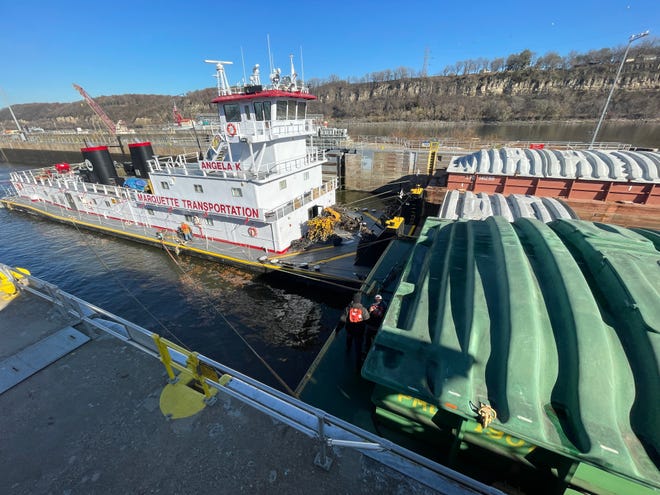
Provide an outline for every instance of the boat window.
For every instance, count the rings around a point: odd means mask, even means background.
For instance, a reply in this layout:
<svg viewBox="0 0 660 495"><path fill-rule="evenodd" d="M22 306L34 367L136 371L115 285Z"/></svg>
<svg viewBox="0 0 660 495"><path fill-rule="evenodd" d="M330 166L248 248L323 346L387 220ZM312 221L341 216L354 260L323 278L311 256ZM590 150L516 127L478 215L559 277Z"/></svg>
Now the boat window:
<svg viewBox="0 0 660 495"><path fill-rule="evenodd" d="M205 217L205 221L207 225L213 225L213 219L209 217Z"/></svg>
<svg viewBox="0 0 660 495"><path fill-rule="evenodd" d="M309 180L310 175L309 171L305 171L307 172L304 172L303 176L303 180Z"/></svg>
<svg viewBox="0 0 660 495"><path fill-rule="evenodd" d="M232 196L235 197L241 197L243 196L241 188L233 188L231 189L232 193Z"/></svg>
<svg viewBox="0 0 660 495"><path fill-rule="evenodd" d="M110 202L106 200L105 203L104 201L106 207L111 207L111 203Z"/></svg>
<svg viewBox="0 0 660 495"><path fill-rule="evenodd" d="M287 102L285 101L277 101L276 108L276 120L286 120L287 118Z"/></svg>
<svg viewBox="0 0 660 495"><path fill-rule="evenodd" d="M263 101L264 112L264 116L266 121L270 121L272 119L271 112L271 102L269 101L265 101L264 103Z"/></svg>
<svg viewBox="0 0 660 495"><path fill-rule="evenodd" d="M223 105L225 116L227 122L240 122L241 120L240 108L238 104L226 104Z"/></svg>
<svg viewBox="0 0 660 495"><path fill-rule="evenodd" d="M279 182L279 186L280 190L282 190L286 189L287 185L287 184L286 180L282 180Z"/></svg>
<svg viewBox="0 0 660 495"><path fill-rule="evenodd" d="M151 208L146 208L147 212L149 215L153 215L155 214L153 209Z"/></svg>
<svg viewBox="0 0 660 495"><path fill-rule="evenodd" d="M204 193L202 185L198 184L194 184L194 191L200 193Z"/></svg>
<svg viewBox="0 0 660 495"><path fill-rule="evenodd" d="M162 181L161 183L161 187L166 190L169 190L169 185L166 181Z"/></svg>
<svg viewBox="0 0 660 495"><path fill-rule="evenodd" d="M251 113L249 104L244 106L244 111L246 118L246 120L251 120Z"/></svg>
<svg viewBox="0 0 660 495"><path fill-rule="evenodd" d="M306 116L306 102L300 100L297 104L297 119L302 120L304 120Z"/></svg>
<svg viewBox="0 0 660 495"><path fill-rule="evenodd" d="M254 104L255 114L256 120L263 121L264 119L264 107L263 102L255 102Z"/></svg>
<svg viewBox="0 0 660 495"><path fill-rule="evenodd" d="M186 222L194 223L194 218L196 218L192 215L187 214L183 216L185 217Z"/></svg>
<svg viewBox="0 0 660 495"><path fill-rule="evenodd" d="M295 120L296 118L296 101L294 100L289 100L288 102L287 100L288 114L288 119L291 120Z"/></svg>

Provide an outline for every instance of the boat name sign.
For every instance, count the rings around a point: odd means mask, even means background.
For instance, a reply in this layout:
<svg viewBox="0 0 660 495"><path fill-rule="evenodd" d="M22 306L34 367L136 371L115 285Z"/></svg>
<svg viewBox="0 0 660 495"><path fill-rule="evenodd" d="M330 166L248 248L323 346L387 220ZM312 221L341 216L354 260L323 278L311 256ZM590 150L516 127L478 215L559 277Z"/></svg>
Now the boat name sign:
<svg viewBox="0 0 660 495"><path fill-rule="evenodd" d="M234 217L261 219L259 208L233 205L206 201L197 201L140 193L135 196L139 202L176 208L182 207L191 210L196 210L206 213L213 212Z"/></svg>
<svg viewBox="0 0 660 495"><path fill-rule="evenodd" d="M240 162L214 161L201 161L201 169L206 170L211 170L234 171L242 171Z"/></svg>

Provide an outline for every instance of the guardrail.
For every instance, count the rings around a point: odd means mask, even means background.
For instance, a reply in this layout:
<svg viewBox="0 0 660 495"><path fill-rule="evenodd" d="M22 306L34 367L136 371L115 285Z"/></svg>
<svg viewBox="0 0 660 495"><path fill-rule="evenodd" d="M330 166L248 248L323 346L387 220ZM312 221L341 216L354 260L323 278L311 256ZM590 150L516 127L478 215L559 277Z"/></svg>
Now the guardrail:
<svg viewBox="0 0 660 495"><path fill-rule="evenodd" d="M202 389L209 405L216 392L222 392L262 412L311 438L318 440L319 448L314 460L314 464L328 471L332 467L332 457L328 447L352 448L442 493L462 494L469 493L504 495L500 491L434 462L389 441L368 432L236 371L196 352L192 352L144 328L70 294L49 283L31 275L26 275L19 280L12 274L19 270L0 263L0 271L9 279L13 280L20 291L26 291L51 302L62 311L97 330L112 336L163 362L171 382L183 374L193 378ZM219 378L209 377L200 365L206 366L218 374Z"/></svg>
<svg viewBox="0 0 660 495"><path fill-rule="evenodd" d="M585 150L590 148L590 143L575 141L534 141L500 140L496 141L482 140L476 138L472 139L436 138L438 139L413 139L383 136L358 135L353 140L353 144L359 147L385 145L407 149L420 150L429 150L431 141L438 142L441 149L448 150L455 149L463 151L472 151L482 149L507 147L532 148L541 144L544 148ZM593 145L593 149L608 150L628 150L632 148L630 144L614 142L598 142Z"/></svg>

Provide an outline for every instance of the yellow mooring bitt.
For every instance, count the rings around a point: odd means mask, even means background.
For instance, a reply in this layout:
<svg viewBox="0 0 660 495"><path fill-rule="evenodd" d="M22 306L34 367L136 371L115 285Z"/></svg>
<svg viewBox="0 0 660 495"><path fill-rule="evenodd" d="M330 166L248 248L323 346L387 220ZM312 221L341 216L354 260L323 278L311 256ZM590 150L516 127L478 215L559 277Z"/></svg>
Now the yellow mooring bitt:
<svg viewBox="0 0 660 495"><path fill-rule="evenodd" d="M202 410L207 405L212 405L216 399L217 390L207 384L206 378L224 385L227 381L225 376L219 379L215 370L200 362L197 352L192 352L156 334L152 334L153 339L158 349L161 361L165 367L169 380L161 394L160 401L160 408L164 415L170 419L177 419L191 416ZM186 358L185 366L173 359L170 349ZM178 376L175 370L179 370Z"/></svg>
<svg viewBox="0 0 660 495"><path fill-rule="evenodd" d="M415 186L417 187L411 188L410 193L411 195L416 196L422 196L424 192L424 188L423 188L419 185Z"/></svg>
<svg viewBox="0 0 660 495"><path fill-rule="evenodd" d="M395 231L397 235L401 235L403 233L404 219L403 217L397 216L385 222L387 230Z"/></svg>
<svg viewBox="0 0 660 495"><path fill-rule="evenodd" d="M27 275L30 275L30 272L23 268L18 267L9 270L9 277L4 273L0 272L0 299L5 300L13 299L18 293L18 289L16 286L15 282L19 281Z"/></svg>

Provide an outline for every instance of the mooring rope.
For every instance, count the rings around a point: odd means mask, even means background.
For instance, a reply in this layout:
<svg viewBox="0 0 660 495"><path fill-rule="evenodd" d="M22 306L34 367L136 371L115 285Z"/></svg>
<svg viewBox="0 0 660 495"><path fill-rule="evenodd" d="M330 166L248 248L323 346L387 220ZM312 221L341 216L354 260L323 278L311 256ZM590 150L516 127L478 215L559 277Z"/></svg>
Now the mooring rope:
<svg viewBox="0 0 660 495"><path fill-rule="evenodd" d="M272 375L284 388L291 396L296 396L295 392L290 387L283 379L247 341L238 331L235 327L226 317L223 312L218 309L214 304L205 297L205 303L211 310L222 318L226 324ZM182 275L188 278L191 283L198 289L202 289L197 282L183 267L179 262L172 254L163 243L163 247L177 267L181 270Z"/></svg>
<svg viewBox="0 0 660 495"><path fill-rule="evenodd" d="M79 227L72 217L71 219L71 224L75 227L84 243L93 253L100 263L119 285L165 332L180 345L188 350L190 350L170 329L147 308L130 290L116 275L99 255L96 250L87 240L87 236L81 232Z"/></svg>

